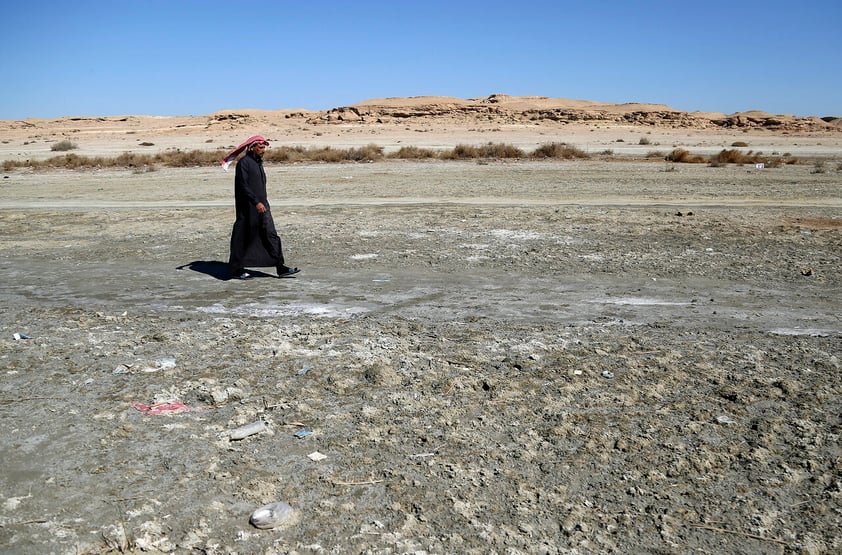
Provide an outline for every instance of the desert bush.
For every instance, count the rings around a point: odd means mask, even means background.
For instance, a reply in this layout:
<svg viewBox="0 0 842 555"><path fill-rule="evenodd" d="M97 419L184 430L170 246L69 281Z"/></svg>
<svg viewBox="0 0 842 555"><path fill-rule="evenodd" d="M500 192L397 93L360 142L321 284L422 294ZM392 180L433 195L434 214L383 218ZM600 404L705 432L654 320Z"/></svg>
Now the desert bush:
<svg viewBox="0 0 842 555"><path fill-rule="evenodd" d="M712 156L710 160L725 164L751 164L766 161L761 155L752 153L752 151L748 151L747 153L734 149L728 150L724 149L717 154Z"/></svg>
<svg viewBox="0 0 842 555"><path fill-rule="evenodd" d="M472 145L459 144L450 151L444 151L438 157L448 160L483 159L484 158L519 158L527 156L523 150L513 146L499 143L488 143L488 144L476 146Z"/></svg>
<svg viewBox="0 0 842 555"><path fill-rule="evenodd" d="M307 154L306 159L310 161L329 162L341 162L344 158L342 151L333 148L329 146L317 148L307 150Z"/></svg>
<svg viewBox="0 0 842 555"><path fill-rule="evenodd" d="M743 141L736 141L731 144L732 147L747 147L749 146L748 143L747 143Z"/></svg>
<svg viewBox="0 0 842 555"><path fill-rule="evenodd" d="M456 145L452 150L443 152L438 156L444 160L469 160L479 158L522 158L527 155L520 149L514 146L500 143L488 143L488 144L476 146L472 145Z"/></svg>
<svg viewBox="0 0 842 555"><path fill-rule="evenodd" d="M73 150L79 148L76 144L68 140L64 140L54 143L51 147L51 151L58 152Z"/></svg>
<svg viewBox="0 0 842 555"><path fill-rule="evenodd" d="M429 149L425 149L413 146L403 146L397 151L389 155L388 158L405 159L429 159L438 157L438 153L436 151Z"/></svg>
<svg viewBox="0 0 842 555"><path fill-rule="evenodd" d="M638 142L639 145L650 145L651 143L650 139L646 137L642 137Z"/></svg>
<svg viewBox="0 0 842 555"><path fill-rule="evenodd" d="M160 155L160 159L163 164L170 167L193 167L211 165L215 163L219 163L219 155L211 151L194 150L186 151L176 150L166 152ZM143 160L135 160L133 166L139 165L138 162L145 163Z"/></svg>
<svg viewBox="0 0 842 555"><path fill-rule="evenodd" d="M442 153L441 157L445 159L471 159L479 157L478 151L476 147L470 145L458 144L451 151Z"/></svg>
<svg viewBox="0 0 842 555"><path fill-rule="evenodd" d="M300 146L282 146L267 150L264 156L264 161L280 163L287 162L299 162L307 159L307 149Z"/></svg>
<svg viewBox="0 0 842 555"><path fill-rule="evenodd" d="M523 150L512 145L500 143L489 143L478 148L479 155L484 158L522 158L526 156Z"/></svg>
<svg viewBox="0 0 842 555"><path fill-rule="evenodd" d="M348 154L348 159L354 161L374 161L383 159L384 156L382 147L374 144L369 144L362 147L349 149Z"/></svg>
<svg viewBox="0 0 842 555"><path fill-rule="evenodd" d="M533 151L530 156L534 158L576 159L577 158L585 159L591 156L577 147L563 143L551 143L542 145Z"/></svg>
<svg viewBox="0 0 842 555"><path fill-rule="evenodd" d="M63 167L69 169L76 169L85 166L87 161L86 158L73 154L68 154L63 156L50 159L53 163L53 167Z"/></svg>
<svg viewBox="0 0 842 555"><path fill-rule="evenodd" d="M697 155L693 155L685 149L681 148L676 148L666 156L666 160L669 161L679 163L702 163L706 161L702 156Z"/></svg>

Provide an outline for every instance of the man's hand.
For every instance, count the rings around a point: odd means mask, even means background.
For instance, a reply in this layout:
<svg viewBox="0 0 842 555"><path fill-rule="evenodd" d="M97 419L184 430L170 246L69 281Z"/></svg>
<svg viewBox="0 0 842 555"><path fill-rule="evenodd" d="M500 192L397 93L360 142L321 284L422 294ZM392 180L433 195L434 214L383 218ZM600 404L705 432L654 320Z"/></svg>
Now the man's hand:
<svg viewBox="0 0 842 555"><path fill-rule="evenodd" d="M261 214L265 214L267 210L263 203L258 202L255 207L258 213Z"/></svg>

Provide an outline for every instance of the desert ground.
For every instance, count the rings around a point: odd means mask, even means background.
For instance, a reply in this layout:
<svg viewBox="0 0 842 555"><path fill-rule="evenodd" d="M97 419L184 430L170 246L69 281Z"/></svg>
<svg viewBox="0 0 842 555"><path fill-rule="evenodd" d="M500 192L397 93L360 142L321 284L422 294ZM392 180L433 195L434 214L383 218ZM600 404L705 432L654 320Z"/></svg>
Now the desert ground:
<svg viewBox="0 0 842 555"><path fill-rule="evenodd" d="M842 552L842 134L836 121L751 115L678 115L664 107L568 105L515 97L505 110L448 99L388 99L319 113L236 111L185 117L114 116L0 122L0 160L45 160L58 140L72 139L79 155L103 156L171 149L217 149L222 153L255 133L277 145L453 148L456 144L508 143L528 150L547 142L567 142L599 156L578 160L386 160L370 163L268 164L270 200L289 264L303 269L296 277L279 279L266 267L249 281L229 280L225 268L233 216L233 174L218 167L72 170L6 169L0 181L0 299L0 551L11 554L188 553L216 554L277 553L549 553L736 553L827 554ZM767 154L788 152L803 162L770 168L742 165L672 164L647 154L679 147L709 155L738 141ZM287 502L293 512L272 529L250 524L253 511L271 502ZM235 440L232 431L259 420L261 431Z"/></svg>

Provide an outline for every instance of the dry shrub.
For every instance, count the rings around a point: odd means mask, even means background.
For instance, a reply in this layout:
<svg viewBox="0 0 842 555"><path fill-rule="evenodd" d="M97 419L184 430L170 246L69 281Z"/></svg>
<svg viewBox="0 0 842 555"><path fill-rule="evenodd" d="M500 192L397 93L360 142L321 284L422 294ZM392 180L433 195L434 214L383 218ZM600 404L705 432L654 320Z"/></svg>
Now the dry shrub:
<svg viewBox="0 0 842 555"><path fill-rule="evenodd" d="M375 161L383 158L383 148L374 144L370 144L362 147L347 149L336 149L329 146L307 149L300 148L291 149L287 149L279 155L273 155L270 161L305 161L335 163L351 161L359 162L362 161Z"/></svg>
<svg viewBox="0 0 842 555"><path fill-rule="evenodd" d="M747 147L749 146L748 143L747 143L743 141L736 141L731 144L732 147Z"/></svg>
<svg viewBox="0 0 842 555"><path fill-rule="evenodd" d="M327 146L327 147L314 148L307 151L307 159L311 161L326 162L339 162L344 160L345 156L341 150Z"/></svg>
<svg viewBox="0 0 842 555"><path fill-rule="evenodd" d="M63 140L56 143L51 146L51 151L57 152L73 150L79 148L76 144L68 140Z"/></svg>
<svg viewBox="0 0 842 555"><path fill-rule="evenodd" d="M441 157L445 159L471 159L479 157L478 151L476 147L462 144L458 144L449 152L443 152Z"/></svg>
<svg viewBox="0 0 842 555"><path fill-rule="evenodd" d="M307 159L307 151L304 147L298 146L291 147L289 146L282 146L267 150L263 158L268 162L275 162L279 163L288 162L298 162Z"/></svg>
<svg viewBox="0 0 842 555"><path fill-rule="evenodd" d="M679 163L704 163L706 160L701 156L697 155L693 155L685 149L681 148L676 148L666 156L666 160L669 161Z"/></svg>
<svg viewBox="0 0 842 555"><path fill-rule="evenodd" d="M572 159L577 158L585 159L591 156L577 147L563 143L551 143L542 145L532 152L531 156L535 158Z"/></svg>
<svg viewBox="0 0 842 555"><path fill-rule="evenodd" d="M751 150L744 154L741 150L732 149L728 150L724 149L719 153L711 157L711 162L717 162L723 164L727 164L731 163L736 164L753 164L766 161L765 157L759 154L753 154Z"/></svg>
<svg viewBox="0 0 842 555"><path fill-rule="evenodd" d="M150 164L150 156L144 155L139 155L127 152L124 152L116 157L112 162L113 166L134 168Z"/></svg>
<svg viewBox="0 0 842 555"><path fill-rule="evenodd" d="M437 152L431 149L425 149L413 146L403 146L397 151L389 155L390 158L403 159L428 159L435 158L439 155Z"/></svg>
<svg viewBox="0 0 842 555"><path fill-rule="evenodd" d="M348 160L357 161L375 161L383 159L384 156L382 147L374 144L369 144L362 147L349 149L348 152Z"/></svg>
<svg viewBox="0 0 842 555"><path fill-rule="evenodd" d="M165 165L171 167L193 167L210 165L219 162L220 157L215 153L210 151L194 150L187 151L175 150L177 151L167 152L158 156L159 160ZM134 166L140 165L136 161Z"/></svg>
<svg viewBox="0 0 842 555"><path fill-rule="evenodd" d="M458 160L469 159L496 158L522 158L526 156L525 152L521 149L514 146L500 143L489 143L487 144L478 146L459 144L451 151L442 152L439 157L443 159L454 159Z"/></svg>
<svg viewBox="0 0 842 555"><path fill-rule="evenodd" d="M489 143L479 148L479 153L481 157L488 158L521 158L525 157L524 151L514 146L501 143Z"/></svg>
<svg viewBox="0 0 842 555"><path fill-rule="evenodd" d="M51 163L51 167L61 167L69 169L76 169L84 166L88 164L87 158L72 154L68 154L66 155L52 158L46 161Z"/></svg>

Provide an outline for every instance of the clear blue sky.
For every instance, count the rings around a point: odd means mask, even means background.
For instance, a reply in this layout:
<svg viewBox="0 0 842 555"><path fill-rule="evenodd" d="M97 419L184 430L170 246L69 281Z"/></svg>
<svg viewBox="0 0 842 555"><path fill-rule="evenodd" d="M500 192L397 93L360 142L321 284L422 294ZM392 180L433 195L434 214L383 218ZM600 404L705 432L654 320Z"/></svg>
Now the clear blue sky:
<svg viewBox="0 0 842 555"><path fill-rule="evenodd" d="M328 109L380 97L439 95L472 98L498 93L617 102L663 103L679 110L733 112L753 109L806 116L842 116L842 3L838 0L765 1L745 0L676 1L450 0L312 0L288 1L145 0L5 1L2 5L0 119L119 115L201 115L224 109Z"/></svg>

